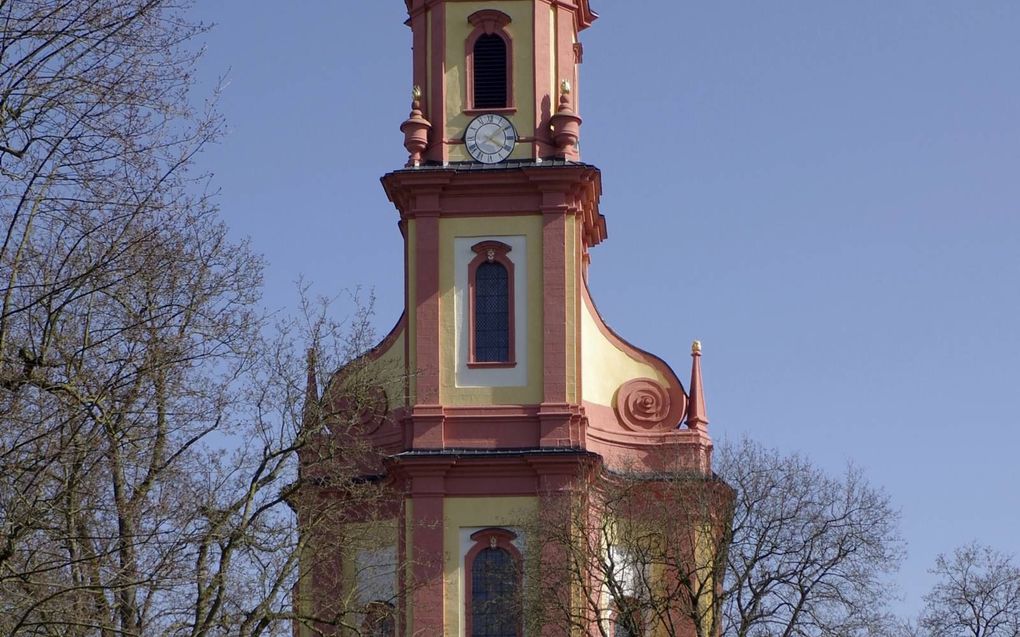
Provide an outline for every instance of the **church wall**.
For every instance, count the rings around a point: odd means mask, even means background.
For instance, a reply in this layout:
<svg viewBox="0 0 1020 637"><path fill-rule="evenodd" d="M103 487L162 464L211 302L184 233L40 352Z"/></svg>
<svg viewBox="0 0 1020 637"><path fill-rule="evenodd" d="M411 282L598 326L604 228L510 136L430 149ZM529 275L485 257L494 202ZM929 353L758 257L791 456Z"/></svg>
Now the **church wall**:
<svg viewBox="0 0 1020 637"><path fill-rule="evenodd" d="M653 379L664 386L668 386L672 382L655 367L618 347L604 335L598 324L602 321L594 315L594 310L584 303L581 310L582 374L583 400L605 406L614 406L614 394L622 384L632 379L645 377Z"/></svg>
<svg viewBox="0 0 1020 637"><path fill-rule="evenodd" d="M523 555L525 546L523 532L513 525L537 513L538 497L494 497L474 498L454 497L444 499L444 536L445 618L446 634L450 636L464 635L465 617L465 582L464 559L472 544L470 534L489 527L507 528L519 535L513 543Z"/></svg>
<svg viewBox="0 0 1020 637"><path fill-rule="evenodd" d="M415 219L406 220L405 263L406 272L405 276L406 316L407 325L406 330L407 338L406 349L407 371L409 378L409 404L415 404L416 387L415 376L417 369L417 354L415 346L417 342L417 318L414 310L417 306L417 296L414 282L416 281L417 269L416 247L417 243L416 230L417 226Z"/></svg>
<svg viewBox="0 0 1020 637"><path fill-rule="evenodd" d="M446 142L459 141L473 116L463 112L467 99L466 89L467 85L465 43L475 27L468 22L468 16L479 10L492 8L492 2L453 2L445 5L446 21L445 43L446 123ZM504 28L513 40L513 60L512 64L513 100L517 112L510 117L520 137L530 139L535 128L534 97L533 20L533 0L507 0L499 4L499 10L510 16L512 21ZM471 160L463 143L455 143L449 147L448 161L466 161ZM526 159L532 157L532 143L522 140L510 155L510 159Z"/></svg>
<svg viewBox="0 0 1020 637"><path fill-rule="evenodd" d="M582 358L579 345L579 318L580 303L578 291L581 249L579 243L580 238L579 231L580 224L576 216L567 216L564 247L566 272L565 289L565 301L568 305L566 310L565 343L568 359L566 367L566 377L565 382L566 400L571 403L580 403L579 375Z"/></svg>
<svg viewBox="0 0 1020 637"><path fill-rule="evenodd" d="M377 601L397 605L398 531L397 520L393 519L344 524L344 552L342 560L342 593L345 597L344 604L354 615L348 620L359 626L365 618L361 612L369 603Z"/></svg>
<svg viewBox="0 0 1020 637"><path fill-rule="evenodd" d="M440 220L440 342L458 346L442 347L441 355L440 395L442 404L451 406L537 404L542 401L542 227L542 216L530 216L471 218L445 218ZM507 255L522 272L515 276L515 311L517 323L518 369L466 369L465 358L466 336L461 334L467 327L466 303L456 297L466 298L466 263L458 263L458 245L470 251L470 246L488 238L519 244Z"/></svg>

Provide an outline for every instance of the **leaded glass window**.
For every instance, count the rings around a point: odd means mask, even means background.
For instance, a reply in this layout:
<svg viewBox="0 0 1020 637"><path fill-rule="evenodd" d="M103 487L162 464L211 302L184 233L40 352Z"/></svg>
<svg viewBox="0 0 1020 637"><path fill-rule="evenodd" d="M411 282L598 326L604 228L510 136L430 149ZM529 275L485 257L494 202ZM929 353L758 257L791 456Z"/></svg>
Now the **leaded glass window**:
<svg viewBox="0 0 1020 637"><path fill-rule="evenodd" d="M504 362L510 360L509 311L509 279L506 267L500 263L491 261L480 264L475 273L474 302L474 335L475 341L474 360L478 362Z"/></svg>
<svg viewBox="0 0 1020 637"><path fill-rule="evenodd" d="M472 614L471 637L518 637L521 617L517 567L512 556L503 548L491 547L482 550L475 556L471 568L471 608Z"/></svg>

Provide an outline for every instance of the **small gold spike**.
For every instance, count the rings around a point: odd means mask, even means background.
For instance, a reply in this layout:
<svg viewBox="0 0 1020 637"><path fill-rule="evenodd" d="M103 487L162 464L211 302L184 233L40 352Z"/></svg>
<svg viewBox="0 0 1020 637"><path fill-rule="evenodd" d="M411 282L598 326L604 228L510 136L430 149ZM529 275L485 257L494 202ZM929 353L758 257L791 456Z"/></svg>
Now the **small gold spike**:
<svg viewBox="0 0 1020 637"><path fill-rule="evenodd" d="M691 347L692 354L700 354L702 350L702 346L700 340L694 340L692 344L692 349Z"/></svg>
<svg viewBox="0 0 1020 637"><path fill-rule="evenodd" d="M561 81L560 89L562 94L571 94L571 85L569 81L565 79Z"/></svg>

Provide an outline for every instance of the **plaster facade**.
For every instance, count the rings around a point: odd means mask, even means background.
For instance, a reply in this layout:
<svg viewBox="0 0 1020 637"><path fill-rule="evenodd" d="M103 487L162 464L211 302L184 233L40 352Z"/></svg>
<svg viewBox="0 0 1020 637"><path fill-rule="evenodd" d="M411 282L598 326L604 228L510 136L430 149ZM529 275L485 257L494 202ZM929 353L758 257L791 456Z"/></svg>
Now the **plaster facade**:
<svg viewBox="0 0 1020 637"><path fill-rule="evenodd" d="M699 350L695 352L689 391L665 361L628 343L606 325L587 291L590 251L607 238L606 221L600 211L601 171L579 159L579 68L583 52L578 35L596 19L586 0L406 0L413 45L414 96L411 115L401 127L409 154L407 165L381 178L385 192L399 214L405 261L405 312L389 335L366 358L372 366L401 372L402 387L385 391L385 414L361 433L381 459L364 473L391 489L389 512L377 519L379 544L335 560L328 549L307 556L296 604L311 611L325 572L338 569L345 574L333 595L355 597L362 608L377 594L394 607L394 635L463 636L472 624L469 563L484 540L513 553L527 568L541 568L542 553L529 546L522 520L541 513L550 495L572 497L584 494L593 476L612 471L685 472L711 477L711 445L701 390ZM498 263L508 272L509 352L505 361L474 362L473 271L481 262ZM493 32L507 42L510 85L505 108L472 108L472 42ZM470 161L463 134L473 118L488 111L509 117L520 136L508 159L489 166ZM342 369L315 401L325 404L340 402ZM311 485L314 498L343 497ZM565 629L548 626L541 635L566 635Z"/></svg>

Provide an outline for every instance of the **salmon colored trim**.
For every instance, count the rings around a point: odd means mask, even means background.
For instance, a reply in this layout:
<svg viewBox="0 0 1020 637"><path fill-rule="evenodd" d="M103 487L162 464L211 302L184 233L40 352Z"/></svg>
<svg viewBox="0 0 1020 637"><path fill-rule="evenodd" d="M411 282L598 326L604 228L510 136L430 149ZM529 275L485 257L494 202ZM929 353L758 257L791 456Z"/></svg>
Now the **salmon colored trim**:
<svg viewBox="0 0 1020 637"><path fill-rule="evenodd" d="M543 318L544 353L543 364L544 386L544 403L564 403L566 399L565 391L566 355L566 269L565 240L566 202L561 200L558 192L545 192L544 196L543 215Z"/></svg>
<svg viewBox="0 0 1020 637"><path fill-rule="evenodd" d="M426 159L442 163L449 161L446 145L442 143L446 136L447 121L446 104L446 79L445 75L446 57L446 3L435 3L429 10L431 17L431 52L432 58L428 85L430 89L427 113L432 122L431 137L432 142L425 155ZM426 47L422 47L422 55L427 56ZM423 64L427 65L427 58ZM424 28L427 23L422 23Z"/></svg>
<svg viewBox="0 0 1020 637"><path fill-rule="evenodd" d="M486 240L478 243L470 247L477 255L468 265L468 322L469 352L467 364L468 368L512 368L516 366L515 313L515 271L514 264L506 255L513 249L507 244L498 241ZM476 277L479 266L488 262L495 262L503 265L507 272L508 318L508 361L476 361L475 313L476 303Z"/></svg>
<svg viewBox="0 0 1020 637"><path fill-rule="evenodd" d="M464 595L466 634L471 636L473 625L473 609L472 605L473 589L473 564L476 557L484 550L488 548L496 548L506 551L510 556L517 571L516 576L516 584L519 592L523 583L522 573L523 557L512 542L518 536L509 530L500 528L488 528L473 533L470 537L475 543L464 557ZM516 631L518 636L522 635L523 627L519 623ZM523 617L523 607L520 613Z"/></svg>
<svg viewBox="0 0 1020 637"><path fill-rule="evenodd" d="M511 35L503 28L512 21L510 16L500 11L492 9L484 9L472 13L468 18L468 22L476 27L465 40L466 96L464 113L495 112L516 112L513 90L513 40ZM496 35L503 40L506 48L506 102L504 106L493 109L483 108L475 108L474 103L474 48L477 41L482 35Z"/></svg>
<svg viewBox="0 0 1020 637"><path fill-rule="evenodd" d="M568 213L579 216L582 221L582 235L585 247L596 245L607 238L605 219L599 212L599 200L602 192L600 171L586 164L554 167L526 167L511 169L460 171L453 167L448 170L430 170L408 169L388 173L381 180L388 196L398 209L402 219L414 218L420 213L431 214L440 209L443 217L459 215L474 216L515 213L533 214L543 209L543 201L547 193L559 191L559 196L568 206ZM440 200L434 203L433 194Z"/></svg>
<svg viewBox="0 0 1020 637"><path fill-rule="evenodd" d="M552 75L549 57L546 53L551 47L549 23L552 13L550 6L536 3L533 12L533 40L534 44L533 69L535 88L534 95L535 129L533 134L536 141L532 155L533 159L545 158L554 156L557 150L551 139L549 126L553 110L552 97L549 93L551 87L559 84Z"/></svg>
<svg viewBox="0 0 1020 637"><path fill-rule="evenodd" d="M444 532L443 525L444 503L442 495L421 494L412 496L413 512L411 535L413 550L413 566L414 588L411 595L414 614L410 634L433 635L444 635L445 604L442 549ZM426 476L424 480L416 477L412 481L416 490L419 482L427 482L426 489L436 480L442 483L442 477Z"/></svg>

